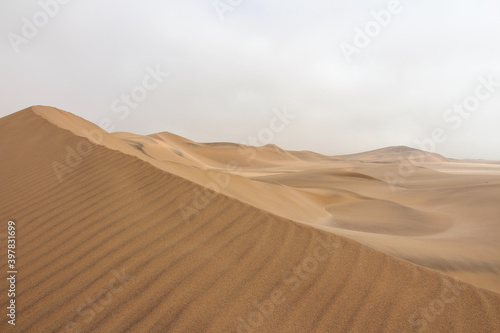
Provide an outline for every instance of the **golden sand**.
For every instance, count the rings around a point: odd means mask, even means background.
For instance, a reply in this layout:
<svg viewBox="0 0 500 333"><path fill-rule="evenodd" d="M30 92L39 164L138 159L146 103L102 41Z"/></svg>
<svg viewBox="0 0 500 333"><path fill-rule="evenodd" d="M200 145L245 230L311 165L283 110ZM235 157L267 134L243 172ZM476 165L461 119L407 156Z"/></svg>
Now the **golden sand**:
<svg viewBox="0 0 500 333"><path fill-rule="evenodd" d="M192 143L167 133L145 137L106 133L83 119L50 107L32 107L0 119L1 188L0 205L1 237L0 252L6 253L5 235L9 219L16 222L17 258L16 327L9 326L6 315L0 323L0 332L406 332L500 332L500 294L477 287L488 272L493 288L498 281L494 271L498 258L498 234L493 232L495 209L480 202L498 191L498 178L494 164L474 164L473 172L463 174L465 166L445 165L457 162L431 160L426 163L438 165L421 169L393 193L369 159L333 157L325 160L315 154L285 152L274 146L262 147L250 166L241 161L231 173L226 168L228 156L237 156L238 145L218 146ZM474 283L463 282L424 266L449 270ZM0 304L6 310L8 283L2 278ZM455 208L444 209L446 197L456 201ZM210 182L219 186L216 193L205 188ZM405 228L406 218L419 223ZM6 257L0 269L7 272ZM398 166L381 164L381 169ZM150 145L136 145L150 139ZM485 267L492 267L481 279ZM395 257L416 261L419 265Z"/></svg>

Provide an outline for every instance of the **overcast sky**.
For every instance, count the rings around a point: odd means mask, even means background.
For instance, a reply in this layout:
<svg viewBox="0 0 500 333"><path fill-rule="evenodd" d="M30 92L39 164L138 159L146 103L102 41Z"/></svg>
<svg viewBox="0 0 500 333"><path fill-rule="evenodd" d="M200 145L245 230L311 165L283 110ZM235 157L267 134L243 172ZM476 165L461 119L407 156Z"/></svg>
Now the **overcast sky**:
<svg viewBox="0 0 500 333"><path fill-rule="evenodd" d="M459 1L455 0L348 1L210 0L146 0L142 1L120 0L2 0L0 4L0 115L4 116L32 105L50 105L71 112L97 124L106 120L114 130L146 134L167 131L201 142L229 141L248 142L248 137L256 137L258 144L274 143L285 149L314 151L330 155L359 152L388 146L405 145L417 148L424 139L430 148L448 157L465 158L500 159L500 2L496 0ZM293 114L283 125L273 119L277 112Z"/></svg>

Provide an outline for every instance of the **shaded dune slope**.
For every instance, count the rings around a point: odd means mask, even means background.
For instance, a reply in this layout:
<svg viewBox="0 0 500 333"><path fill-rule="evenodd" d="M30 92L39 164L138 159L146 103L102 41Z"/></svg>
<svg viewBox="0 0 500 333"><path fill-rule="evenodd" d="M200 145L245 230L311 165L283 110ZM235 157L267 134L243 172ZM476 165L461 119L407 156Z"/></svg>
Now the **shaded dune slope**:
<svg viewBox="0 0 500 333"><path fill-rule="evenodd" d="M0 119L0 152L1 156L0 221L16 221L19 281L16 300L18 317L15 330L30 332L363 332L447 331L488 332L500 331L500 295L473 286L374 250L352 240L278 217L213 191L209 204L187 220L183 218L181 207L192 202L194 190L203 190L199 185L154 167L138 158L91 143L86 139L64 130L27 109ZM52 162L66 163L69 151L92 147L81 159L69 159L74 165L60 183L54 172ZM0 304L5 310L7 282L2 278ZM14 331L3 319L0 323L0 332ZM3 229L0 252L6 253ZM0 269L6 271L5 260Z"/></svg>

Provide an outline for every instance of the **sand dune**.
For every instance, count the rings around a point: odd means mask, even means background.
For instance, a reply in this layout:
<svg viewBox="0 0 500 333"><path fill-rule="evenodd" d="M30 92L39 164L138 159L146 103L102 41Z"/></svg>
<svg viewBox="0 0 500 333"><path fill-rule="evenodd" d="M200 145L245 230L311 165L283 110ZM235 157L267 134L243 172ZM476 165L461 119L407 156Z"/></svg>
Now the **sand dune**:
<svg viewBox="0 0 500 333"><path fill-rule="evenodd" d="M180 151L193 163L186 161L180 163L187 165L198 163L197 167L206 170L224 171L229 175L239 175L253 181L236 185L229 190L221 187L220 192L278 215L300 222L307 223L356 240L387 253L465 280L483 288L500 292L500 226L497 221L500 214L500 163L468 160L460 161L406 147L391 147L358 154L329 157L310 152L286 152L274 146L248 147L241 145L220 143L210 144L196 143L172 134L163 133L159 135L147 136L156 138L143 148L150 156L167 164L175 161L171 148ZM233 159L238 168L234 172L228 166ZM194 179L188 174L179 174L185 178ZM127 140L131 144L141 136ZM259 196L248 195L258 191ZM304 215L304 205L308 206Z"/></svg>
<svg viewBox="0 0 500 333"><path fill-rule="evenodd" d="M81 136L83 127L102 132L103 144L109 148L133 155L161 169L211 188L216 191L277 215L349 237L384 252L462 279L483 288L500 293L500 226L497 222L500 214L500 162L447 159L437 154L426 153L407 147L391 147L363 153L339 156L325 156L311 152L288 152L272 145L257 148L233 143L198 143L167 132L145 136L128 133L114 133L110 135L84 120L58 110L48 112L35 108L35 112L61 127ZM194 199L203 206L204 196L199 194Z"/></svg>
<svg viewBox="0 0 500 333"><path fill-rule="evenodd" d="M485 267L498 268L497 209L490 198L498 198L499 182L496 164L489 169L479 162L480 173L455 175L424 164L392 193L383 175L397 167L394 162L328 157L306 152L286 152L272 145L257 149L230 144L200 144L166 133L142 137L123 133L111 135L79 117L52 108L32 107L0 119L0 184L0 215L4 224L0 252L6 253L5 233L7 220L16 221L19 281L16 292L16 328L1 320L0 331L53 332L471 332L500 332L500 294L477 287L486 277L479 274ZM474 280L475 286L401 259L395 256L444 270L448 269L465 279ZM1 285L1 304L5 310L8 285L5 278ZM462 168L474 168L474 162L467 162ZM6 259L0 265L3 272L7 271Z"/></svg>

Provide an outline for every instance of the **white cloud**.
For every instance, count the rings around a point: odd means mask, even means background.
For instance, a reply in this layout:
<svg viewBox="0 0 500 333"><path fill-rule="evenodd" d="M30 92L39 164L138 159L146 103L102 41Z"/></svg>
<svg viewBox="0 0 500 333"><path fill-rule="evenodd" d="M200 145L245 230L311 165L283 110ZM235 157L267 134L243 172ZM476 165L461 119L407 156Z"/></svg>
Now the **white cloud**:
<svg viewBox="0 0 500 333"><path fill-rule="evenodd" d="M442 115L447 109L473 92L478 76L493 73L500 82L500 45L496 41L500 32L499 2L495 0L471 1L423 1L401 0L403 11L348 64L340 51L339 43L352 41L355 27L362 27L371 19L370 12L386 8L389 1L284 1L271 0L243 1L221 21L209 1L138 1L122 0L88 1L72 0L32 39L14 54L7 37L10 32L20 33L24 17L30 18L40 7L37 1L3 2L0 9L0 88L3 94L0 104L0 115L4 116L33 104L51 105L70 111L94 122L114 115L109 106L119 96L141 82L146 67L159 65L172 75L123 121L114 118L118 130L145 134L162 131L171 131L197 141L240 141L267 123L273 107L285 106L300 117L276 138L275 143L287 149L306 149L328 154L350 153L390 145L414 145L414 139L424 139L436 127L443 126ZM500 90L438 148L438 152L451 157L499 159Z"/></svg>

